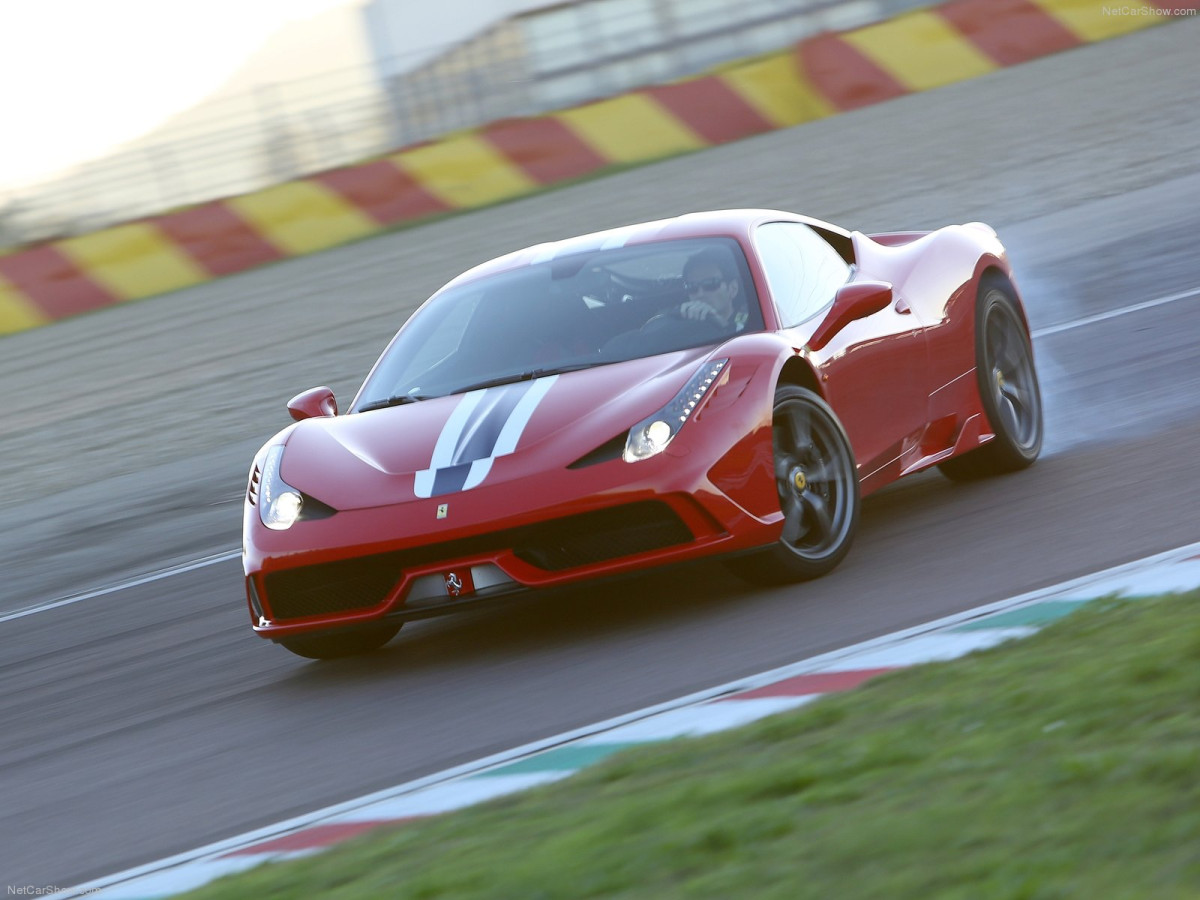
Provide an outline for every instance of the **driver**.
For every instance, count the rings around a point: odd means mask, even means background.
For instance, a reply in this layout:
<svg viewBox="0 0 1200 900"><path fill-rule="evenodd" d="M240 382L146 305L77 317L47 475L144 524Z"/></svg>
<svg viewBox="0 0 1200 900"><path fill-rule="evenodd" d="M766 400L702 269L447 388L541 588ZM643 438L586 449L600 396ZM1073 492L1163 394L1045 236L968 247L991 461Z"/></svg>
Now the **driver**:
<svg viewBox="0 0 1200 900"><path fill-rule="evenodd" d="M696 321L706 321L725 330L741 329L745 326L746 316L738 311L735 301L739 294L740 285L734 266L724 253L711 249L698 252L688 260L683 269L684 287L688 297L679 307L680 317Z"/></svg>

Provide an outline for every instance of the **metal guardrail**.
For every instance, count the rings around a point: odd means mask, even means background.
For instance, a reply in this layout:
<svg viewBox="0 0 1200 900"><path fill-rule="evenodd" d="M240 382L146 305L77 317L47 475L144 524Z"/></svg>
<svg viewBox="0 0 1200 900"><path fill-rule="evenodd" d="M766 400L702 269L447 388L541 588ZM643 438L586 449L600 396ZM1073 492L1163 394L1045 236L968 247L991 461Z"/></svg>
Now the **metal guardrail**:
<svg viewBox="0 0 1200 900"><path fill-rule="evenodd" d="M265 84L245 94L199 107L176 117L150 137L81 167L67 176L0 197L0 248L71 235L217 198L241 194L307 174L347 165L446 133L507 117L532 115L691 75L719 64L784 48L812 33L855 27L924 4L924 0L637 0L571 0L565 4L508 19L414 67L401 56L383 57L376 65L343 70L288 83Z"/></svg>

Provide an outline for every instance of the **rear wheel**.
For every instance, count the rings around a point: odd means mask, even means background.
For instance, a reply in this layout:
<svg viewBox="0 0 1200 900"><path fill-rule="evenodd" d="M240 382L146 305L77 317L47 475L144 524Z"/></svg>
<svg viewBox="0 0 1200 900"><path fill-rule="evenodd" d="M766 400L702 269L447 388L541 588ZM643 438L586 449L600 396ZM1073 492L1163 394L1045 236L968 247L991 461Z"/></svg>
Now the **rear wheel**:
<svg viewBox="0 0 1200 900"><path fill-rule="evenodd" d="M401 624L379 624L354 630L327 634L309 635L280 639L279 643L294 654L311 659L332 659L364 654L382 647L399 632Z"/></svg>
<svg viewBox="0 0 1200 900"><path fill-rule="evenodd" d="M979 448L940 464L941 472L953 480L969 480L1016 471L1030 466L1040 454L1043 438L1043 415L1041 395L1033 359L1030 335L1019 312L1015 294L1006 279L992 275L982 280L976 311L976 369L982 405L995 438Z"/></svg>
<svg viewBox="0 0 1200 900"><path fill-rule="evenodd" d="M857 527L860 503L859 484L854 456L844 429L831 408L815 392L793 385L781 385L776 392L773 411L773 444L776 485L785 525L778 543L756 554L731 560L729 566L740 575L754 582L776 584L806 580L822 576L837 566L848 552Z"/></svg>

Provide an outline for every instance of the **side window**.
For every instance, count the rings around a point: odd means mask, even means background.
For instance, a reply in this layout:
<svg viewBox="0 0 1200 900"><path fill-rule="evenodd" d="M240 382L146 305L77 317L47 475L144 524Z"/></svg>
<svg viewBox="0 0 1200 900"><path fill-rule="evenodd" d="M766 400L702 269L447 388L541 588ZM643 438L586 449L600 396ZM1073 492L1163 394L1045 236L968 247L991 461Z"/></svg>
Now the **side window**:
<svg viewBox="0 0 1200 900"><path fill-rule="evenodd" d="M800 223L776 222L758 227L755 241L768 283L784 326L794 326L815 314L832 301L835 293L849 278L849 266L827 241L808 226Z"/></svg>

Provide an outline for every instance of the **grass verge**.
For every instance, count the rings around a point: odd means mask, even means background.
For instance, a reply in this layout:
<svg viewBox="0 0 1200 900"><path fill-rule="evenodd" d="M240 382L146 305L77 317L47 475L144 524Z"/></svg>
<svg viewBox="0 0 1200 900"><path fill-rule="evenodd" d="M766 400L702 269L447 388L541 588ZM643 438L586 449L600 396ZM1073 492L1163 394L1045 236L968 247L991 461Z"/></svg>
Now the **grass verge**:
<svg viewBox="0 0 1200 900"><path fill-rule="evenodd" d="M651 745L616 755L558 784L415 824L379 830L308 859L262 866L187 895L193 898L687 898L1182 898L1200 898L1200 592L1134 601L1099 600L1028 639L955 661L916 667L877 679L852 692L727 733Z"/></svg>

